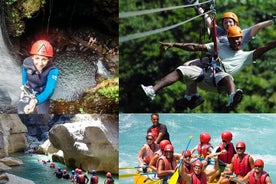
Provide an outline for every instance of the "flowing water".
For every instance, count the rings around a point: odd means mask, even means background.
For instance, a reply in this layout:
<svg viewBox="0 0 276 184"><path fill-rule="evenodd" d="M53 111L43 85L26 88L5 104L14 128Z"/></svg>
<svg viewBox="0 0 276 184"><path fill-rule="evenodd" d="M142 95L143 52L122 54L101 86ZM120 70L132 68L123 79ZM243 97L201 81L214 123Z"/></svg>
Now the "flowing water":
<svg viewBox="0 0 276 184"><path fill-rule="evenodd" d="M9 52L8 48L6 47L2 34L2 30L0 26L0 52L1 56L0 63L0 112L3 111L14 111L16 106L17 100L18 102L20 92L19 91L20 84L21 82L20 67L13 58Z"/></svg>
<svg viewBox="0 0 276 184"><path fill-rule="evenodd" d="M199 141L199 134L204 131L209 132L212 137L211 142L214 146L218 145L221 140L220 135L222 131L227 130L231 131L233 134L233 138L232 142L235 144L239 141L243 141L247 144L246 152L253 156L254 159L260 158L264 160L265 164L264 170L270 173L271 180L276 182L276 149L275 145L276 125L276 114L160 114L159 118L160 122L166 124L170 134L170 138L175 148L175 152L180 153L185 148L190 135L194 136L188 149L190 149L197 145ZM136 157L142 145L145 144L145 136L148 127L152 125L150 118L150 114L120 114L119 119L119 130L120 134L119 139L120 144L119 149L120 153L119 158L119 167L126 167L137 166L138 164ZM133 183L133 177L120 179L120 184L129 184ZM127 173L134 173L135 169L131 169L127 170L120 170L120 174Z"/></svg>
<svg viewBox="0 0 276 184"><path fill-rule="evenodd" d="M8 171L9 173L28 179L33 181L37 184L71 184L73 183L69 180L63 179L59 179L53 174L56 170L49 167L49 163L45 164L43 164L42 160L48 161L52 158L43 155L39 155L35 154L31 155L22 153L15 153L17 154L13 154L10 156L18 158L22 160L24 164L20 166L12 167L12 170ZM71 175L71 169L60 163L55 163L56 168L61 167L59 168L66 169ZM103 173L98 173L99 179L99 184L103 183L105 179L105 174ZM118 178L116 177L112 177L115 179L115 183L118 183ZM91 173L86 175L90 178L91 177Z"/></svg>

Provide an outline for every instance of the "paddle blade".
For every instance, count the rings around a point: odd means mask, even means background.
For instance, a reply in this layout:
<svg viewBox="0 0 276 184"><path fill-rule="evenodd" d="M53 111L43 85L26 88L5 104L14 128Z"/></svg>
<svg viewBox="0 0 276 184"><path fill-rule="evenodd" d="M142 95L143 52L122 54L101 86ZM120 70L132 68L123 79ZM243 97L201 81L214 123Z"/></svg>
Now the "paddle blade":
<svg viewBox="0 0 276 184"><path fill-rule="evenodd" d="M179 171L178 168L170 178L169 183L170 184L176 184L179 177Z"/></svg>
<svg viewBox="0 0 276 184"><path fill-rule="evenodd" d="M127 174L119 174L119 178L123 178L132 177L140 174L133 173L129 173Z"/></svg>

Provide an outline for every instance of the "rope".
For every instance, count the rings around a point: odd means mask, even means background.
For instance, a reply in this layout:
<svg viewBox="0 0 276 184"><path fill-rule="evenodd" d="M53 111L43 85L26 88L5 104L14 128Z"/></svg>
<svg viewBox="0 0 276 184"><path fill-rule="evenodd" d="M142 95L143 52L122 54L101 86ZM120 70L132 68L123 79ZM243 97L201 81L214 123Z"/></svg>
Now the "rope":
<svg viewBox="0 0 276 184"><path fill-rule="evenodd" d="M177 27L182 25L199 17L201 17L201 16L212 12L212 10L210 10L202 14L196 16L180 23L176 24L166 27L162 28L149 31L140 33L133 34L125 36L123 36L119 37L119 43L120 43L136 39L141 38L147 36L148 36L159 33L164 32Z"/></svg>
<svg viewBox="0 0 276 184"><path fill-rule="evenodd" d="M119 13L119 17L120 19L136 16L144 15L154 13L165 11L177 9L182 8L192 7L195 5L191 4L193 5L184 5L171 7L155 9L145 10L140 11L126 12ZM208 0L208 1L200 3L198 3L198 5L207 4L205 3L213 2L213 0Z"/></svg>

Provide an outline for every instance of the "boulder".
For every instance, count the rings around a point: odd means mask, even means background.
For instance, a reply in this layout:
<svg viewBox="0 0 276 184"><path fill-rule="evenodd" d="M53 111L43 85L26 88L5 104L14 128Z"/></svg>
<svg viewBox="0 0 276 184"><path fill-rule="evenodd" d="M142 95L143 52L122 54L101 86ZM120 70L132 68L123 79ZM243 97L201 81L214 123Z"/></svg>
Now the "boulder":
<svg viewBox="0 0 276 184"><path fill-rule="evenodd" d="M9 153L12 153L25 150L28 144L26 139L25 134L27 130L26 126L22 123L18 116L19 115L9 114L0 114L0 158L4 157L9 155Z"/></svg>
<svg viewBox="0 0 276 184"><path fill-rule="evenodd" d="M66 165L74 166L82 169L87 170L95 169L99 171L109 171L113 173L118 173L118 136L119 132L118 127L118 120L117 115L84 115L80 114L71 119L72 123L68 123L61 125L57 125L52 128L49 132L49 138L54 147L63 151L64 155L64 160Z"/></svg>
<svg viewBox="0 0 276 184"><path fill-rule="evenodd" d="M35 184L33 181L23 178L10 174L6 173L4 174L3 174L6 182L4 183L7 184L18 184L16 183L20 184L18 183L31 184ZM0 182L2 181L1 179Z"/></svg>
<svg viewBox="0 0 276 184"><path fill-rule="evenodd" d="M1 162L4 163L6 165L11 166L15 166L22 165L23 164L22 160L12 157L7 157L0 159L0 164Z"/></svg>

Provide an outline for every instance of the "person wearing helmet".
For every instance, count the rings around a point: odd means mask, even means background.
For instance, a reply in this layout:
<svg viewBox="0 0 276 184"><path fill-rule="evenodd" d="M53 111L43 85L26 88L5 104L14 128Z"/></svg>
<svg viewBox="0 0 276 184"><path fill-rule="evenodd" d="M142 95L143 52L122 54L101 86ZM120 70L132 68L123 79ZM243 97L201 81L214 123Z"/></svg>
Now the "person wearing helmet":
<svg viewBox="0 0 276 184"><path fill-rule="evenodd" d="M56 86L58 75L58 69L54 65L52 61L53 55L53 47L48 41L44 40L37 40L32 46L30 52L31 56L26 58L23 62L22 73L22 84L21 89L22 91L20 100L17 108L18 114L28 114L33 113L44 114L48 114L49 109L50 105L50 98L54 91Z"/></svg>
<svg viewBox="0 0 276 184"><path fill-rule="evenodd" d="M177 160L176 156L174 154L174 147L170 144L169 144L165 146L164 151L164 155L163 155L158 159L157 164L157 176L161 179L163 179L163 183L167 183L167 181L169 178L175 171L177 164L176 160Z"/></svg>
<svg viewBox="0 0 276 184"><path fill-rule="evenodd" d="M193 172L193 166L191 162L192 154L190 150L187 150L182 152L182 156L181 159L183 159L183 162L181 166L179 167L182 167L181 170L182 171L188 174L194 173ZM178 182L178 184L186 184L187 182L181 177L179 177Z"/></svg>
<svg viewBox="0 0 276 184"><path fill-rule="evenodd" d="M154 138L151 132L148 132L146 138L146 144L143 145L138 154L137 157L138 162L140 166L143 170L143 172L147 172L147 169L150 162L154 155L154 153L158 151L159 149L159 145L154 142Z"/></svg>
<svg viewBox="0 0 276 184"><path fill-rule="evenodd" d="M78 169L77 171L78 175L76 177L76 183L79 184L87 184L89 181L89 177L88 179L87 175L82 172L82 169Z"/></svg>
<svg viewBox="0 0 276 184"><path fill-rule="evenodd" d="M72 169L70 178L72 183L75 184L76 182L76 176L77 174L75 170L73 170Z"/></svg>
<svg viewBox="0 0 276 184"><path fill-rule="evenodd" d="M58 166L57 171L54 172L55 176L60 179L62 178L63 173L60 167L59 168Z"/></svg>
<svg viewBox="0 0 276 184"><path fill-rule="evenodd" d="M90 184L98 184L99 179L97 175L96 174L96 170L93 169L91 172L92 175L90 179Z"/></svg>
<svg viewBox="0 0 276 184"><path fill-rule="evenodd" d="M66 179L70 179L70 176L68 172L67 174L67 170L63 170L63 173L62 178Z"/></svg>
<svg viewBox="0 0 276 184"><path fill-rule="evenodd" d="M158 158L164 154L164 149L167 144L171 144L169 140L164 139L164 140L161 141L159 145L159 150L155 152L153 156L150 161L149 166L149 168L153 171L157 171L157 164L156 166Z"/></svg>
<svg viewBox="0 0 276 184"><path fill-rule="evenodd" d="M248 154L245 153L246 148L246 144L245 143L241 141L236 144L236 150L237 152L233 157L230 164L227 165L227 170L222 173L221 175L222 179L220 179L222 184L225 183L229 183L229 178L225 177L224 178L225 174L230 174L230 175L234 173L239 179L241 179L249 173L254 167L254 161L252 157Z"/></svg>
<svg viewBox="0 0 276 184"><path fill-rule="evenodd" d="M208 63L201 63L200 67L195 65L187 66L182 65L178 67L174 71L170 73L160 80L153 86L149 87L153 89L146 89L144 90L146 94L155 93L161 89L167 86L171 85L177 81L180 81L184 83L188 86L193 85L194 82L197 82L197 85L202 89L207 91L223 93L224 92L228 94L228 102L226 107L231 108L235 108L241 101L243 97L243 91L240 89L235 89L234 79L233 79L232 75L235 75L248 65L253 64L253 61L260 58L264 53L276 47L276 40L270 42L254 50L249 51L245 51L241 50L243 40L243 36L242 31L238 26L233 26L229 28L227 36L228 36L229 44L225 43L218 43L218 55L219 59L210 66ZM188 51L214 52L214 43L201 44L191 43L173 43L174 46Z"/></svg>
<svg viewBox="0 0 276 184"><path fill-rule="evenodd" d="M202 132L199 137L200 141L196 147L192 149L192 155L196 150L198 154L198 157L205 158L206 158L207 155L213 152L213 148L211 144L210 143L211 137L209 133L207 132Z"/></svg>
<svg viewBox="0 0 276 184"><path fill-rule="evenodd" d="M187 182L185 183L196 184L200 183L203 184L207 184L207 177L204 171L203 163L198 160L193 163L193 172L191 173L186 173L184 169L183 171L183 167L180 167L179 172L180 177L185 181Z"/></svg>
<svg viewBox="0 0 276 184"><path fill-rule="evenodd" d="M215 151L215 155L219 157L218 158L220 162L220 166L225 166L225 164L230 164L232 158L236 152L235 148L232 142L232 133L229 131L225 131L221 133L221 138L222 142L214 149Z"/></svg>
<svg viewBox="0 0 276 184"><path fill-rule="evenodd" d="M114 179L112 178L112 174L109 172L106 173L106 178L104 182L104 184L114 184Z"/></svg>
<svg viewBox="0 0 276 184"><path fill-rule="evenodd" d="M183 65L188 67L183 67L185 73L184 77L188 76L192 80L188 82L184 81L186 84L186 89L184 97L176 101L174 105L177 112L180 112L188 108L193 109L202 104L205 100L198 94L197 87L197 83L204 78L204 73L202 70L200 71L190 66L197 66L202 68L202 63L207 63L210 61L210 57L203 57L203 58L191 60L184 63ZM160 80L157 84L148 86L141 85L142 88L146 95L153 100L159 90L178 81L182 79L183 74L181 73L179 74L175 71ZM228 44L227 32L230 26L238 26L239 24L238 16L232 12L225 12L222 19L223 28L216 26L217 34L218 39L220 43L224 43ZM261 22L249 28L243 30L243 40L241 49L244 49L245 47L252 39L257 34L259 30L273 24L276 24L276 16L273 16L273 19ZM175 47L186 50L188 49L183 48L181 43L160 42L161 46L167 50L168 48ZM212 28L212 23L211 18L205 13L204 17L209 28ZM240 98L238 98L237 102L232 103L234 94L234 92L229 101L227 106L235 105L240 102ZM199 15L205 12L200 6L195 6L200 9L198 9ZM241 96L242 91L238 90L235 92L238 93L238 97ZM192 51L189 48L188 51ZM192 50L196 52L196 49Z"/></svg>
<svg viewBox="0 0 276 184"><path fill-rule="evenodd" d="M151 126L147 129L147 133L151 132L153 135L155 139L155 141L158 145L160 142L161 141L165 139L170 141L170 136L167 130L167 129L166 125L163 124L159 122L159 114L155 113L153 113L152 115L151 113L151 118L152 126Z"/></svg>
<svg viewBox="0 0 276 184"><path fill-rule="evenodd" d="M243 178L242 179L243 182L253 184L272 184L271 178L270 178L269 174L265 171L264 170L264 161L261 159L256 159L254 163L254 169L253 169Z"/></svg>

